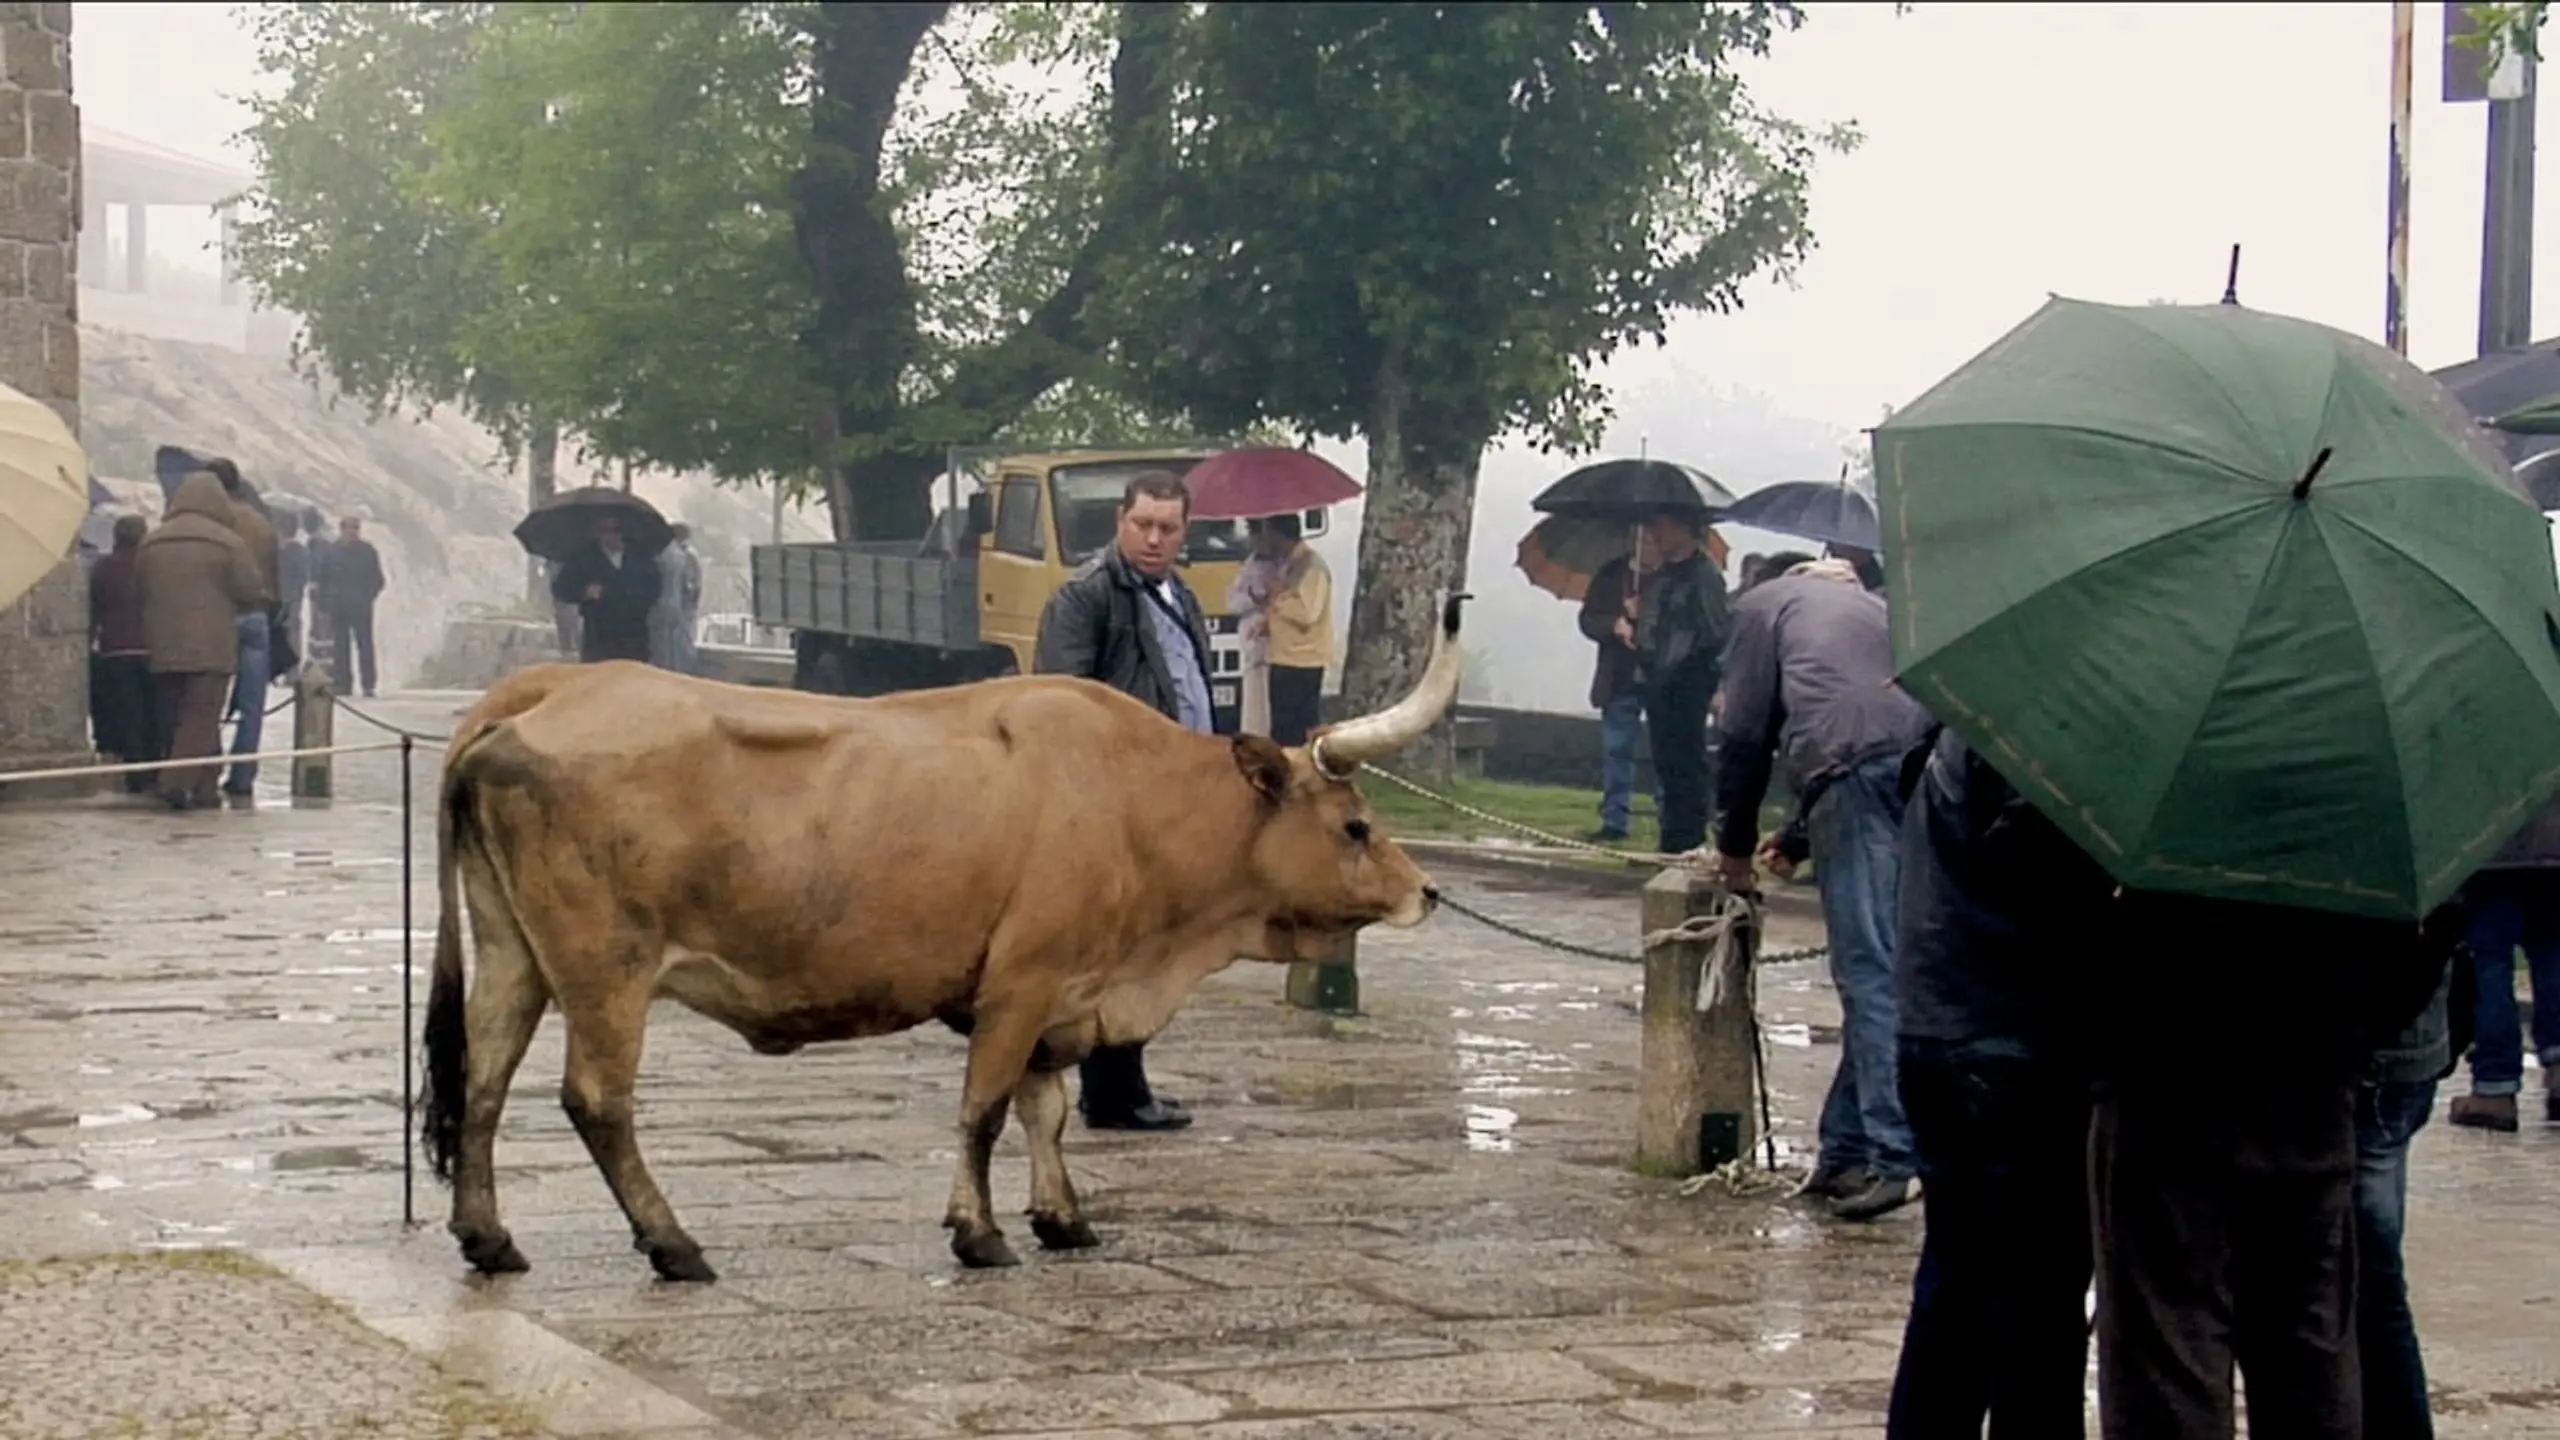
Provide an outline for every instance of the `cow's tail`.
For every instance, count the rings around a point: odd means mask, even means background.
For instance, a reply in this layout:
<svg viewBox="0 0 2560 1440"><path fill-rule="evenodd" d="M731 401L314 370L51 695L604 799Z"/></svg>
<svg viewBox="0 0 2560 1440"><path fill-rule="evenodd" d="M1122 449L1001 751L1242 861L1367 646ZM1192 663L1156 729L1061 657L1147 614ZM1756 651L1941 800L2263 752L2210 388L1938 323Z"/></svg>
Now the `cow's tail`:
<svg viewBox="0 0 2560 1440"><path fill-rule="evenodd" d="M504 716L488 714L485 703L468 716L450 743L440 781L437 814L438 926L423 1033L425 1082L419 1097L421 1139L435 1176L449 1184L453 1180L468 1096L468 1038L464 966L460 851L474 823L474 788L467 759L471 747L503 722Z"/></svg>

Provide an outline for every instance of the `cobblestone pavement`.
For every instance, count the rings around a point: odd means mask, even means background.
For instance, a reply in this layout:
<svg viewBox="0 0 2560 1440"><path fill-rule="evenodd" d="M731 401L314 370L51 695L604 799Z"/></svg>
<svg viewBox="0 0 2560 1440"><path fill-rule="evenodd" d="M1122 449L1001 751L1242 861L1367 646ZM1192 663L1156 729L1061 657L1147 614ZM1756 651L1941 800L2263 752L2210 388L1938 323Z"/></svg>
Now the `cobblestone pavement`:
<svg viewBox="0 0 2560 1440"><path fill-rule="evenodd" d="M396 756L347 759L334 806L175 816L117 805L0 812L0 956L0 1258L217 1245L250 1249L380 1329L513 1396L559 1434L686 1436L1461 1437L1615 1440L1668 1435L1875 1434L1895 1354L1918 1217L1840 1228L1772 1195L1682 1197L1623 1168L1632 1133L1637 972L1519 942L1453 917L1363 941L1364 1018L1328 1021L1277 1005L1278 973L1245 967L1211 981L1149 1053L1160 1086L1192 1103L1200 1124L1177 1136L1071 1135L1069 1155L1105 1245L1000 1273L959 1273L937 1227L946 1194L962 1045L939 1030L769 1059L678 1009L657 1013L641 1089L642 1142L666 1192L725 1278L713 1287L658 1286L555 1102L559 1027L548 1023L522 1075L499 1149L501 1203L535 1270L495 1284L468 1280L441 1228L445 1192L420 1177L417 1232L401 1230L399 819ZM2492 1137L2435 1125L2418 1142L2410 1256L2447 1435L2560 1435L2559 1130ZM1835 1056L1837 1014L1816 962L1773 966L1762 977L1782 1144L1800 1141ZM186 1274L149 1280L154 1365L294 1387L316 1363L188 1301ZM1452 893L1505 919L1584 944L1633 948L1633 895L1442 864ZM41 1290L0 1288L0 1342L89 1328L144 1271L42 1272ZM87 1362L51 1367L87 1379L93 1424L130 1413L135 1371ZM379 707L404 723L444 730L460 701L408 696ZM432 926L431 828L419 813L416 924ZM116 1326L91 1341L34 1340L32 1354L124 1352ZM1026 1184L1017 1139L1007 1136L996 1181L1008 1210ZM230 1304L232 1314L300 1303L280 1289ZM1780 915L1773 949L1816 938ZM418 792L431 790L435 751L419 750Z"/></svg>
<svg viewBox="0 0 2560 1440"><path fill-rule="evenodd" d="M421 1440L505 1440L546 1434L538 1418L444 1374L418 1354L267 1267L228 1251L198 1251L0 1264L0 1434L19 1440L158 1435L323 1440L357 1436L417 1437Z"/></svg>

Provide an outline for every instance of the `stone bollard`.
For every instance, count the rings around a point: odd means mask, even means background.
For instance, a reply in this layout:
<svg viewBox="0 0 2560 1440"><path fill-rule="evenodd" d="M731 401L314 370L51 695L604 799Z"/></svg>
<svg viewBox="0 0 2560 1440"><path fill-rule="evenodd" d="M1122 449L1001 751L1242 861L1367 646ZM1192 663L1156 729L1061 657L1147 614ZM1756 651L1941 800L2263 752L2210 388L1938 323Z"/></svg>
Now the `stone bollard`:
<svg viewBox="0 0 2560 1440"><path fill-rule="evenodd" d="M305 663L295 677L293 689L294 750L327 749L334 744L334 685L328 668L317 659ZM291 794L296 801L326 801L333 793L333 755L298 755L291 763Z"/></svg>
<svg viewBox="0 0 2560 1440"><path fill-rule="evenodd" d="M1288 1003L1298 1008L1339 1015L1359 1014L1359 996L1356 970L1357 932L1343 937L1330 961L1322 962L1293 962L1288 969L1285 992Z"/></svg>
<svg viewBox="0 0 2560 1440"><path fill-rule="evenodd" d="M1642 1173L1671 1177L1693 1176L1748 1154L1758 1138L1754 1100L1754 1022L1750 976L1758 936L1756 909L1746 909L1735 923L1731 969L1716 993L1703 993L1718 942L1711 939L1658 939L1645 953L1635 1167ZM1721 882L1677 867L1664 870L1645 886L1642 899L1642 934L1651 937L1744 903L1729 897Z"/></svg>

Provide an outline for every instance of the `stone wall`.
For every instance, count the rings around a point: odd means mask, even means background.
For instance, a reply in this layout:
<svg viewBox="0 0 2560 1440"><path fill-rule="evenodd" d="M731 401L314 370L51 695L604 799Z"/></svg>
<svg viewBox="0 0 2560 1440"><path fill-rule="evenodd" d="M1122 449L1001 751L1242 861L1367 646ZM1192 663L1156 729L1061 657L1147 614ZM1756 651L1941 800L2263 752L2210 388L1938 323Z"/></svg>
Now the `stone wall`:
<svg viewBox="0 0 2560 1440"><path fill-rule="evenodd" d="M447 624L441 645L421 666L416 682L420 688L447 690L483 690L516 669L563 660L555 626L501 617L458 619Z"/></svg>
<svg viewBox="0 0 2560 1440"><path fill-rule="evenodd" d="M0 381L51 404L76 434L79 427L79 356L75 287L80 119L71 94L71 4L0 4ZM84 578L78 564L67 562L20 601L0 611L0 769L36 768L93 761L87 723L87 620Z"/></svg>

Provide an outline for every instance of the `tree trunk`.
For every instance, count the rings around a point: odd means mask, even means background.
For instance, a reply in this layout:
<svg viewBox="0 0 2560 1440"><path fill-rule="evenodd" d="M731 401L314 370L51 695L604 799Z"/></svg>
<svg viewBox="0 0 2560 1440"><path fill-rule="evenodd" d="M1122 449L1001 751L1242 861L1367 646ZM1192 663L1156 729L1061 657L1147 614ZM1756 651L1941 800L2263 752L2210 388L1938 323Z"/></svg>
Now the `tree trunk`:
<svg viewBox="0 0 2560 1440"><path fill-rule="evenodd" d="M1487 438L1476 428L1424 413L1392 361L1381 376L1368 430L1368 475L1343 685L1344 714L1366 713L1393 703L1417 682L1427 661L1443 595L1464 588L1474 499ZM1445 787L1452 767L1451 724L1445 719L1413 755L1434 785Z"/></svg>
<svg viewBox="0 0 2560 1440"><path fill-rule="evenodd" d="M536 419L527 434L525 453L528 510L538 507L557 493L556 463L560 434L558 424L546 419ZM527 556L527 603L536 617L550 616L552 609L545 563L539 559Z"/></svg>

